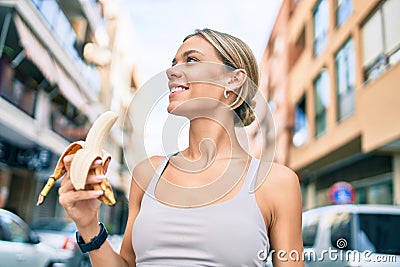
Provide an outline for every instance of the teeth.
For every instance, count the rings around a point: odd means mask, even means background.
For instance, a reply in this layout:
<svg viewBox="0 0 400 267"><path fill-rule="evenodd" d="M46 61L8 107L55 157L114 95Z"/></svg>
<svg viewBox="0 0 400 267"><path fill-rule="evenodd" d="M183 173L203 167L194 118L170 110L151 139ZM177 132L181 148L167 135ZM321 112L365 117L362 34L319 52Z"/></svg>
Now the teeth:
<svg viewBox="0 0 400 267"><path fill-rule="evenodd" d="M185 91L186 89L187 88L179 87L174 87L171 89L171 93L172 93L179 91Z"/></svg>

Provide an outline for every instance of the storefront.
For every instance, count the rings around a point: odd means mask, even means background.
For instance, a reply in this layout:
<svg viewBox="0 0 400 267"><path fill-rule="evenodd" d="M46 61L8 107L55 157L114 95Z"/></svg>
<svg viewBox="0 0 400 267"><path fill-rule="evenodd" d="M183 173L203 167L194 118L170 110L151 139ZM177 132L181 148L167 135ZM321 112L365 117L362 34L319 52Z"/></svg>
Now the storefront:
<svg viewBox="0 0 400 267"><path fill-rule="evenodd" d="M0 46L0 208L6 208L16 213L29 223L43 217L62 217L66 214L58 202L58 192L59 182L54 186L42 206L36 207L37 197L56 165L58 158L71 141L84 140L93 119L97 117L98 112L87 103L91 102L96 103L93 94L84 94L82 89L90 83L86 78L90 75L92 80L98 77L87 72L85 77L77 66L88 68L83 62L83 58L70 58L69 50L63 49L59 34L55 35L40 18L37 11L29 2L21 1L16 1L16 7L0 4L0 27L1 31ZM105 208L101 215L106 218L105 223L110 224L118 233L124 226L114 218L126 218L127 214L126 195L118 187L113 185L117 200L117 205L110 209ZM118 167L111 176L119 182ZM69 24L70 34L74 33ZM62 35L61 38L68 38L68 35Z"/></svg>
<svg viewBox="0 0 400 267"><path fill-rule="evenodd" d="M4 208L10 210L24 218L29 219L34 217L34 205L38 186L42 185L42 181L47 178L51 170L55 165L55 156L53 152L36 144L35 143L3 125L0 125L1 132L0 135L0 208Z"/></svg>
<svg viewBox="0 0 400 267"><path fill-rule="evenodd" d="M357 155L347 159L339 163L331 165L329 168L324 168L308 174L304 177L303 189L303 193L307 192L310 188L314 188L315 196L315 206L321 206L330 204L329 193L330 188L337 182L348 182L355 189L355 199L354 203L361 204L394 204L393 181L393 157L388 154L375 154L371 153ZM305 194L304 198L310 197Z"/></svg>

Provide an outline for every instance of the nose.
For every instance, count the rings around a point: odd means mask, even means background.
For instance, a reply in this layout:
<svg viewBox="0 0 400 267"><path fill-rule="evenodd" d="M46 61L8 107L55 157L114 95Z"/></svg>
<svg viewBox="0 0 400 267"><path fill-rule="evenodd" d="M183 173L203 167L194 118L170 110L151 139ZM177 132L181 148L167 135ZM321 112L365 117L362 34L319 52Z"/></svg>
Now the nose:
<svg viewBox="0 0 400 267"><path fill-rule="evenodd" d="M183 74L181 68L180 69L178 65L177 65L174 66L169 68L166 71L167 76L169 80L180 78L184 75Z"/></svg>

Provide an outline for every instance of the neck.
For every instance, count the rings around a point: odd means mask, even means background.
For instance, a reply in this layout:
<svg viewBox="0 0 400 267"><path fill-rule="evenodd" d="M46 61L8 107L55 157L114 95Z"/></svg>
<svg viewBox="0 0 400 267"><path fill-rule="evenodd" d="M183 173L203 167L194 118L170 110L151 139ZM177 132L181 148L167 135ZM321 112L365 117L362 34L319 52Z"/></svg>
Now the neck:
<svg viewBox="0 0 400 267"><path fill-rule="evenodd" d="M237 139L234 127L233 118L231 115L216 119L206 118L195 118L190 121L189 138L189 147L182 153L186 158L193 161L204 160L207 162L214 160L230 158L237 156L244 155L245 152L240 145Z"/></svg>

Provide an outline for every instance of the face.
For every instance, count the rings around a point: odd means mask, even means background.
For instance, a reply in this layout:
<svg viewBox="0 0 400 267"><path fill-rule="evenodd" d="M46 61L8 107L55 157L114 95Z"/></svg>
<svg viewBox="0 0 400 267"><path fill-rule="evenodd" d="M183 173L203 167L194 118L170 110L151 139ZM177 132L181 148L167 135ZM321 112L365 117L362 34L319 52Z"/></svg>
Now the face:
<svg viewBox="0 0 400 267"><path fill-rule="evenodd" d="M213 46L201 36L193 36L188 39L180 46L172 63L172 67L167 70L168 84L170 90L168 112L177 115L188 117L189 119L198 116L212 116L212 113L217 111L217 109L227 105L229 99L224 98L224 89L228 85L230 77L230 71L223 63Z"/></svg>

